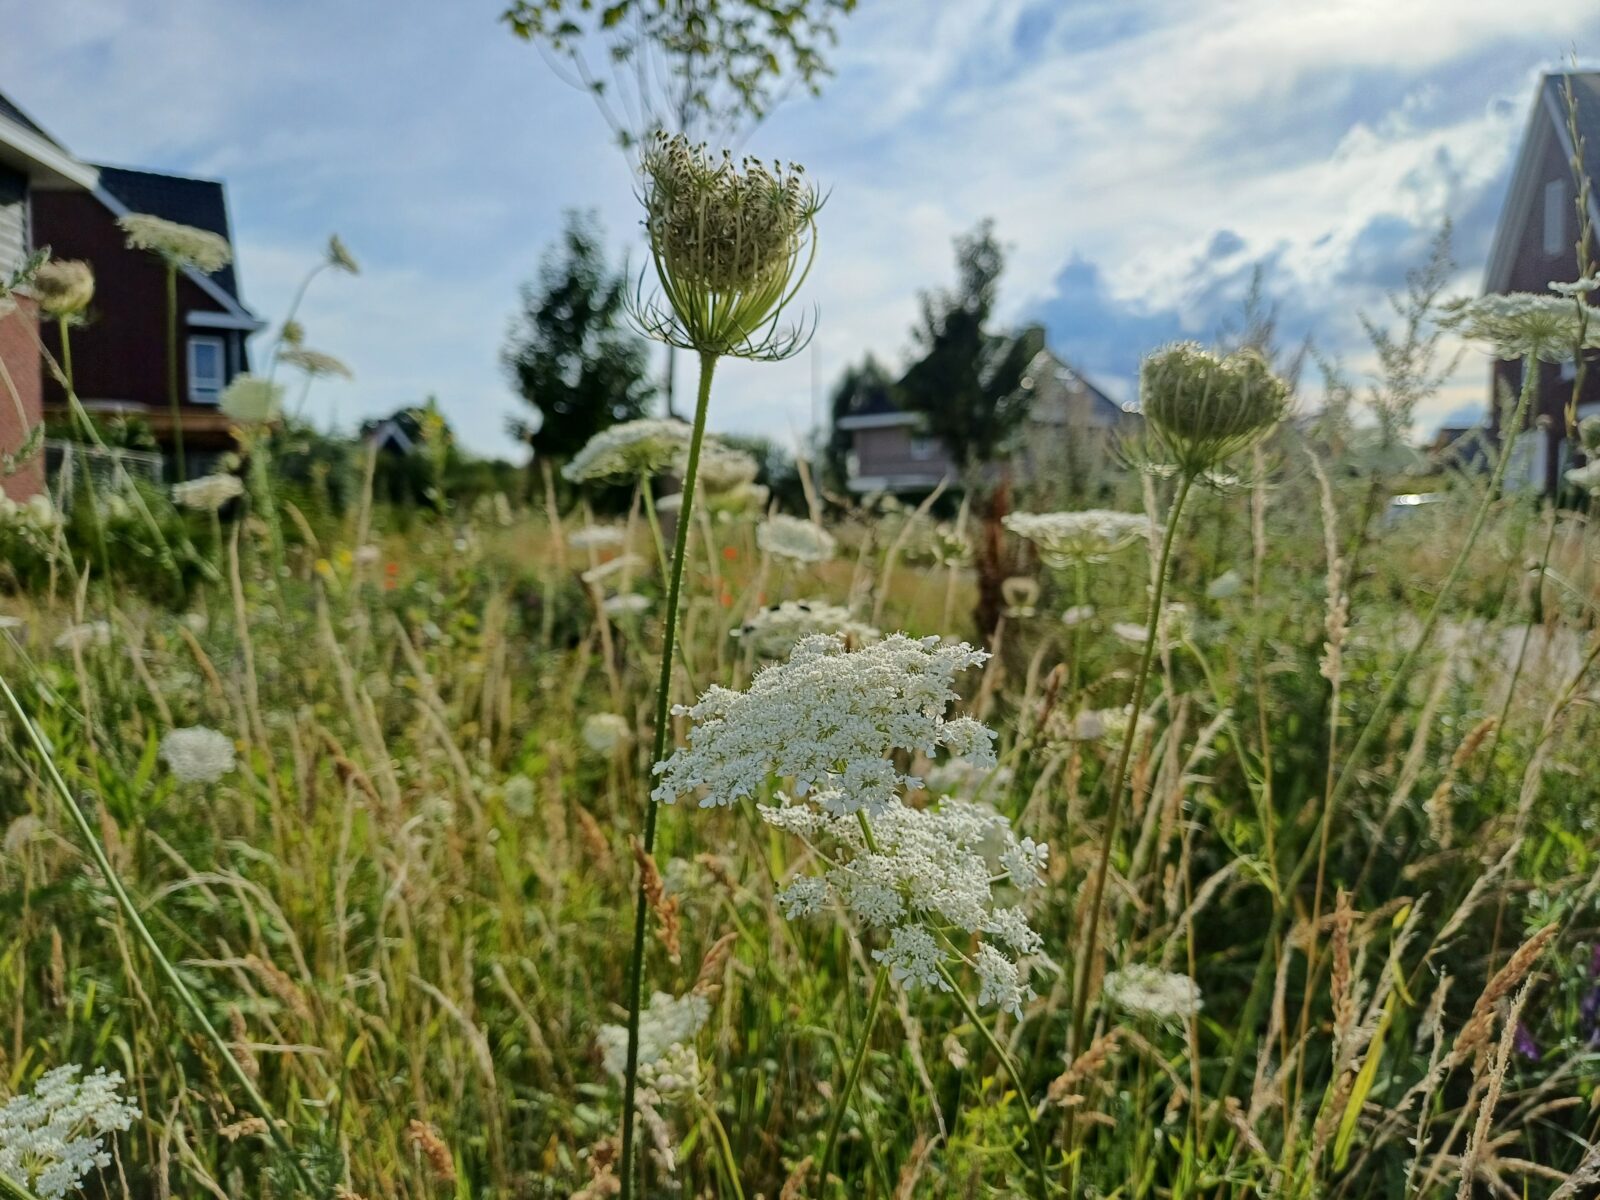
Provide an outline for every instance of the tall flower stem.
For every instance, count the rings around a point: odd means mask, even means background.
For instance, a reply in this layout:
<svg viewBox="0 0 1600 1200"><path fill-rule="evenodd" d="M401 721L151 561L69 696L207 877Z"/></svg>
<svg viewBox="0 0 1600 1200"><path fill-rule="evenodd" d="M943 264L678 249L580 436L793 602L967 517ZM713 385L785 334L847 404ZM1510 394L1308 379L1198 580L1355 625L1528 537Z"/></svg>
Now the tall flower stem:
<svg viewBox="0 0 1600 1200"><path fill-rule="evenodd" d="M166 291L167 311L168 390L173 442L176 465L176 482L184 482L187 478L178 381L177 292L177 264L169 261L167 265Z"/></svg>
<svg viewBox="0 0 1600 1200"><path fill-rule="evenodd" d="M103 581L111 578L110 563L106 540L103 515L99 507L92 473L85 462L84 470L85 492L90 503L92 526ZM81 419L86 426L89 422L89 417L75 401L76 396L70 332L71 322L65 314L57 318L59 338L62 350L61 367L65 377L67 393L75 399L72 408L75 421ZM90 431L85 428L84 437L91 436Z"/></svg>
<svg viewBox="0 0 1600 1200"><path fill-rule="evenodd" d="M1098 954L1098 939L1106 882L1112 850L1118 838L1125 804L1124 786L1135 738L1134 733L1142 706L1158 635L1171 556L1183 506L1193 485L1194 473L1186 471L1180 480L1168 516L1153 581L1143 649L1134 682L1128 719L1107 794L1108 818L1088 898L1089 919L1076 965L1077 977L1067 1061L1083 1050L1090 987Z"/></svg>
<svg viewBox="0 0 1600 1200"><path fill-rule="evenodd" d="M59 772L49 748L6 679L0 675L0 691L40 761L46 777L79 834L106 887L165 980L194 1019L257 1115L263 1119L270 1137L306 1186L313 1181L286 1139L271 1108L162 949L144 921L138 908L105 852L100 839L83 808Z"/></svg>
<svg viewBox="0 0 1600 1200"><path fill-rule="evenodd" d="M821 1192L826 1193L828 1174L842 1126L844 1115L858 1085L866 1063L872 1034L886 994L889 980L888 968L879 966L860 1033L858 1047L842 1090L835 1100L822 1154L818 1162Z"/></svg>
<svg viewBox="0 0 1600 1200"><path fill-rule="evenodd" d="M0 1197L4 1197L8 1200L40 1200L35 1194L3 1172L0 1172Z"/></svg>
<svg viewBox="0 0 1600 1200"><path fill-rule="evenodd" d="M938 969L950 989L955 995L964 1013L997 1058L1015 1090L1022 1105L1027 1126L1033 1169L1037 1180L1038 1200L1047 1200L1053 1193L1046 1167L1043 1145L1029 1095L1020 1071L1011 1055L995 1036L947 968L941 964Z"/></svg>
<svg viewBox="0 0 1600 1200"><path fill-rule="evenodd" d="M656 703L652 763L664 761L670 737L671 694L682 590L701 448L704 436L710 394L717 354L701 351L697 401L683 483L683 499L677 520L674 549L670 571ZM635 917L627 984L628 1034L623 1099L620 1200L629 1200L634 1193L637 1077L638 1073L639 1026L643 997L645 945L649 910L642 874L636 898ZM647 792L643 844L646 856L654 852L658 808Z"/></svg>

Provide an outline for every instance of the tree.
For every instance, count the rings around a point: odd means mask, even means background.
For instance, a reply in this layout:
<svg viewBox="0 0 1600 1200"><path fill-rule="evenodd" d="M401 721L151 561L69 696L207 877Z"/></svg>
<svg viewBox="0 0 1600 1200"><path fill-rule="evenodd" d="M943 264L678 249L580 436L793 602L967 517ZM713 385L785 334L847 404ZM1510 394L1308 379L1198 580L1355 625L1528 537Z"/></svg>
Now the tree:
<svg viewBox="0 0 1600 1200"><path fill-rule="evenodd" d="M1005 256L987 219L970 234L955 239L958 281L953 290L923 294L921 327L913 332L921 353L897 386L902 407L923 416L928 432L940 438L963 473L973 510L984 523L975 548L979 595L975 618L981 638L992 636L1003 608L1002 587L1011 565L1002 523L1008 505L1009 479L999 460L1004 444L1026 416L1031 391L1025 384L1028 368L1044 346L1043 329L1033 325L1012 336L988 330Z"/></svg>
<svg viewBox="0 0 1600 1200"><path fill-rule="evenodd" d="M545 257L537 285L525 285L521 292L523 312L514 323L501 359L520 395L537 413L538 421L513 420L512 434L529 443L535 454L557 459L569 458L595 434L614 423L644 416L655 387L649 382L646 343L619 327L628 282L623 274L610 272L604 258L602 234L594 216L569 212L561 243Z"/></svg>
<svg viewBox="0 0 1600 1200"><path fill-rule="evenodd" d="M1015 335L992 333L988 329L1005 256L994 235L992 221L985 220L970 234L955 239L958 279L956 288L922 295L922 323L913 335L922 355L901 378L898 391L903 408L923 415L928 432L940 438L963 469L991 463L1027 413L1030 394L1024 383L1029 365L1044 346L1043 329L1031 325Z"/></svg>

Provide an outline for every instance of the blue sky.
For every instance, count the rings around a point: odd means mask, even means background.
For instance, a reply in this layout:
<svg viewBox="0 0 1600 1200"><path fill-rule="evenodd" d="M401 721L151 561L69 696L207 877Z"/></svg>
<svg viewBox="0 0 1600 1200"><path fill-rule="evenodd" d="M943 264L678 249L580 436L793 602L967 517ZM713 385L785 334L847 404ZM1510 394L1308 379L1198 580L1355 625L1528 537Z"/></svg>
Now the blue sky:
<svg viewBox="0 0 1600 1200"><path fill-rule="evenodd" d="M719 375L712 426L788 439L807 430L830 381L868 349L897 365L909 349L919 290L949 281L952 237L991 215L1010 251L1001 315L1045 321L1054 347L1120 399L1129 399L1139 353L1175 336L1209 337L1235 313L1257 263L1290 338L1309 333L1357 378L1368 368L1358 314L1376 313L1446 215L1456 220L1460 291L1475 290L1537 74L1576 53L1584 63L1600 59L1600 8L1570 0L1172 0L866 0L846 23L823 98L790 100L750 138L749 151L799 161L831 192L807 297L821 312L813 346L785 365L734 364ZM329 232L339 231L365 265L360 278L323 277L303 310L311 344L347 359L356 381L319 386L311 407L346 423L436 393L467 445L505 453L504 418L519 408L497 362L519 283L533 275L568 206L598 209L618 256L641 252L632 178L589 99L555 79L537 53L499 26L497 0L0 0L0 87L78 154L93 160L223 177L229 184L245 298L265 317L276 318ZM1482 403L1486 364L1469 353L1439 399L1420 415L1419 432Z"/></svg>

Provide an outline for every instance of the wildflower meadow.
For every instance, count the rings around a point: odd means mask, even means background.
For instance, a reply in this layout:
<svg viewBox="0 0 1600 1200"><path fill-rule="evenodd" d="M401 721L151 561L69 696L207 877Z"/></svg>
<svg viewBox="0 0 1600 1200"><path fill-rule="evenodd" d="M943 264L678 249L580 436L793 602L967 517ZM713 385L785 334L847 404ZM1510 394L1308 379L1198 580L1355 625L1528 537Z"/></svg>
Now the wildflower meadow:
<svg viewBox="0 0 1600 1200"><path fill-rule="evenodd" d="M1366 392L1263 337L1149 346L1139 371L1137 432L1117 438L1089 489L980 462L913 500L839 491L803 451L787 484L717 425L720 370L793 357L830 318L806 285L844 211L807 172L661 134L638 148L638 205L649 257L619 304L626 322L692 364L684 416L619 419L503 487L453 488L434 414L418 418L418 505L386 498L376 447L331 463L295 421L294 392L344 369L286 315L259 364L220 397L236 450L209 473L167 484L96 473L0 512L0 1193L21 1200L82 1196L781 1200L1585 1197L1600 1188L1600 832L1594 778L1600 555L1581 466L1567 507L1509 486L1515 437L1430 480L1428 504L1393 451L1446 328L1482 356L1525 365L1503 427L1524 426L1543 363L1579 365L1600 339L1592 275L1556 292L1455 300L1415 285ZM70 351L96 283L88 269L39 255L6 293L36 295L65 352L44 354L82 440L106 448L107 424L76 401ZM172 278L225 265L222 239L133 213L120 226ZM361 268L334 238L296 294ZM1572 412L1573 436L1600 448L1600 419Z"/></svg>

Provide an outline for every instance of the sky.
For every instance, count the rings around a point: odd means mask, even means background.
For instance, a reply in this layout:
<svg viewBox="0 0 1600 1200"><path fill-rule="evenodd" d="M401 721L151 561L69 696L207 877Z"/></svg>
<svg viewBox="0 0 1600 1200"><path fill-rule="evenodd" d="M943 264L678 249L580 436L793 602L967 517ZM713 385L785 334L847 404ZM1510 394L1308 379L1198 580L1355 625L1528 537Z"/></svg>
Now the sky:
<svg viewBox="0 0 1600 1200"><path fill-rule="evenodd" d="M1372 368L1360 316L1381 317L1445 218L1455 223L1456 292L1475 293L1539 72L1600 59L1600 5L1561 0L864 0L844 22L821 97L788 97L741 149L799 163L830 193L803 301L819 315L812 345L787 363L731 363L719 369L710 425L792 443L814 425L833 380L868 351L893 367L907 361L921 292L953 281L952 239L990 216L1009 254L997 314L1004 323L1043 322L1052 348L1120 401L1133 401L1139 355L1176 337L1210 340L1233 322L1258 270L1286 343L1309 337L1359 383ZM301 311L310 344L348 362L354 382L318 382L310 411L342 426L436 395L463 443L475 452L521 457L503 427L522 407L499 362L522 282L534 278L570 207L598 212L617 262L644 262L635 180L595 105L499 23L500 0L0 0L0 89L83 159L226 179L245 301L275 323L333 231L363 263L360 277L319 276ZM1487 392L1487 363L1468 350L1440 394L1420 410L1417 434L1476 416Z"/></svg>

